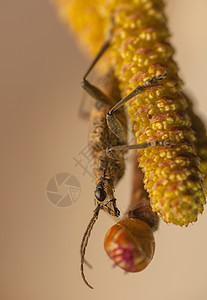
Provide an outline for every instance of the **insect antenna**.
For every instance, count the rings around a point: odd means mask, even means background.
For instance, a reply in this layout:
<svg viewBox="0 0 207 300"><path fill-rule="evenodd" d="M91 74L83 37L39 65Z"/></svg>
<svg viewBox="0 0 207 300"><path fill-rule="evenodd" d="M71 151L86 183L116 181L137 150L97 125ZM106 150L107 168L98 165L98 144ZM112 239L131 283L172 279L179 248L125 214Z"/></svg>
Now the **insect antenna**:
<svg viewBox="0 0 207 300"><path fill-rule="evenodd" d="M86 249L91 232L93 227L95 223L98 218L99 213L101 206L99 205L98 204L95 210L94 209L94 214L89 223L85 232L81 243L81 247L80 251L81 255L81 275L85 283L89 288L93 289L93 288L88 282L86 279L84 272L84 263L85 263L90 267L92 266L87 262L85 260L85 255Z"/></svg>

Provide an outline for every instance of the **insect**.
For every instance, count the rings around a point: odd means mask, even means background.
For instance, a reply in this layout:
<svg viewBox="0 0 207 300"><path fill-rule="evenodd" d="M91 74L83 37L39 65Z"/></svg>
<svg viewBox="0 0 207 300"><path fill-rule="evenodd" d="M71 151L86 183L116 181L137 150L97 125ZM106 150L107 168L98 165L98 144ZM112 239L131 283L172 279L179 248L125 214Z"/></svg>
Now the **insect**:
<svg viewBox="0 0 207 300"><path fill-rule="evenodd" d="M90 288L93 288L88 282L85 277L83 266L85 261L84 257L89 237L94 224L98 218L99 212L102 209L110 215L117 217L121 214L120 213L116 205L116 199L114 195L114 188L123 175L125 167L124 156L124 152L116 151L116 156L110 158L106 153L105 149L110 146L115 146L120 145L120 141L108 128L105 116L109 109L109 104L114 105L111 101L115 101L119 94L119 92L116 86L116 82L113 76L113 72L109 71L102 79L103 90L107 93L113 95L113 97L109 102L104 104L99 101L93 101L90 119L89 142L89 148L94 160L94 173L96 181L96 188L94 193L95 199L94 199L96 207L93 216L88 225L81 244L81 274L84 281ZM125 114L120 110L119 119L125 129L125 138L127 138L126 131L127 128Z"/></svg>
<svg viewBox="0 0 207 300"><path fill-rule="evenodd" d="M199 167L200 160L197 154L194 144L196 139L195 134L191 127L191 121L187 112L187 101L181 91L182 83L177 73L178 69L173 59L174 50L170 44L169 39L170 34L167 28L164 12L164 4L162 0L106 0L92 1L86 3L82 0L76 0L69 3L69 14L65 16L72 22L82 41L86 35L92 48L97 49L97 40L103 42L107 24L113 19L110 39L106 41L104 51L109 50L111 57L111 64L114 69L115 75L119 82L122 98L126 98L136 87L148 81L155 76L162 76L165 72L169 75L160 83L148 88L128 102L128 113L130 117L135 138L138 144L155 140L168 140L173 143L161 150L155 147L144 150L139 150L139 166L143 169L145 187L149 194L152 207L165 222L183 226L196 221L198 214L202 213L205 202L205 197L202 180L203 174ZM90 27L88 18L83 13L79 19L78 17L80 5L83 9L92 11L91 17L94 23ZM112 108L111 119L116 111Z"/></svg>
<svg viewBox="0 0 207 300"><path fill-rule="evenodd" d="M96 207L94 211L94 214L88 225L81 244L81 274L84 281L91 289L92 287L88 282L85 277L83 266L85 261L85 253L89 237L101 209L113 216L118 217L120 213L116 205L116 199L113 190L116 185L123 175L125 166L124 161L124 153L125 151L134 147L145 148L153 146L163 146L167 141L155 141L132 146L127 146L126 121L123 111L120 111L113 123L116 132L121 129L120 134L114 134L112 130L109 129L106 119L106 113L110 110L109 105L117 102L118 97L117 93L113 93L116 88L116 84L113 77L113 72L109 72L103 80L105 84L104 91L108 92L109 96L102 93L100 89L94 88L91 84L87 83L86 88L90 95L97 99L93 104L90 121L91 124L89 134L89 149L90 149L94 159L94 174L96 179L95 202ZM91 66L84 77L85 79L91 69ZM150 81L148 85L152 84Z"/></svg>
<svg viewBox="0 0 207 300"><path fill-rule="evenodd" d="M120 221L110 228L106 235L104 245L106 252L116 265L128 272L139 272L146 268L152 259L155 251L155 243L153 233L158 227L158 216L152 210L148 196L143 185L143 175L140 169L137 168L136 156L134 154L134 171L133 188L131 200L129 207L122 220Z"/></svg>

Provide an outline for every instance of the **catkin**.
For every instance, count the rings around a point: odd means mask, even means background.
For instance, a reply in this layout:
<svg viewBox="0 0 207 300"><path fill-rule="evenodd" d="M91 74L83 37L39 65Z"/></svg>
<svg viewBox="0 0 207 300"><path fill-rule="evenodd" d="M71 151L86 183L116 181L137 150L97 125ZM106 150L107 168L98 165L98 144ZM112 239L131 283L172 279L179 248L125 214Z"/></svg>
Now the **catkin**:
<svg viewBox="0 0 207 300"><path fill-rule="evenodd" d="M139 150L139 165L144 173L144 184L150 198L152 209L167 222L182 226L196 221L198 213L202 213L205 202L205 197L203 185L203 172L207 175L207 154L202 142L196 141L195 133L192 129L192 122L187 110L187 101L182 92L182 82L178 76L178 68L172 57L175 51L169 42L170 35L166 23L166 18L163 11L164 5L163 0L96 0L92 1L78 0L57 0L65 14L65 19L73 24L78 33L83 44L87 45L91 53L97 52L97 48L104 40L106 31L111 15L113 15L114 21L110 52L111 63L114 68L115 75L119 81L119 85L123 98L140 84L156 75L167 73L167 77L163 81L148 88L139 95L133 98L128 105L128 109L135 138L138 143L155 140L169 140L175 143L175 146L167 147L153 147L143 150ZM65 3L70 3L70 10L64 10ZM85 12L91 9L90 19ZM200 167L200 157L203 161ZM78 10L81 5L82 11Z"/></svg>

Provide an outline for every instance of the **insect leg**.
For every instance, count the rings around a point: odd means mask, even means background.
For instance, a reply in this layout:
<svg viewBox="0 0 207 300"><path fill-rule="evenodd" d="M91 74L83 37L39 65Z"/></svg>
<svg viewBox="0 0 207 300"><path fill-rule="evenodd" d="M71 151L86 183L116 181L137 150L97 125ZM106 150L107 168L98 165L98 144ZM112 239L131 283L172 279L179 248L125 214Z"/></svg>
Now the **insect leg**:
<svg viewBox="0 0 207 300"><path fill-rule="evenodd" d="M122 127L120 123L114 115L113 115L115 111L116 111L127 102L135 96L142 92L144 89L161 80L165 77L166 77L167 73L165 73L162 75L155 76L143 83L143 85L140 85L132 91L132 92L122 99L114 106L110 109L106 117L108 126L113 133L118 137L121 139L123 132Z"/></svg>
<svg viewBox="0 0 207 300"><path fill-rule="evenodd" d="M110 105L110 103L115 102L112 100L98 88L90 83L90 82L84 79L81 83L81 85L86 92L92 97L101 102L104 104Z"/></svg>
<svg viewBox="0 0 207 300"><path fill-rule="evenodd" d="M127 137L126 136L126 131L120 122L115 115L110 114L110 117L108 113L107 116L107 122L108 126L112 132L116 135L119 140L120 144L122 145L126 144ZM86 90L89 95L102 103L111 106L111 102L112 103L116 102L111 98L113 97L109 97L105 94L98 88L86 80L83 80L81 84L84 82L84 85L81 86Z"/></svg>
<svg viewBox="0 0 207 300"><path fill-rule="evenodd" d="M106 41L101 48L93 61L86 72L84 76L82 82L81 80L81 85L86 92L95 99L100 101L111 106L111 102L112 103L108 97L99 89L95 86L91 84L86 79L86 78L92 70L96 64L109 47L112 33L113 25L113 17L111 17L111 19L108 30L106 34ZM81 104L81 108L79 113L81 117L86 118L89 116L83 109Z"/></svg>
<svg viewBox="0 0 207 300"><path fill-rule="evenodd" d="M105 52L110 46L110 42L112 34L112 32L114 21L113 16L111 16L110 21L110 22L107 33L106 34L106 40L105 42L99 51L89 67L85 74L81 83L84 89L84 82L91 71L102 56Z"/></svg>
<svg viewBox="0 0 207 300"><path fill-rule="evenodd" d="M86 99L87 94L85 93L83 93L83 97L82 97L78 113L78 115L81 119L88 120L90 116L90 104L87 105L88 101L88 99Z"/></svg>
<svg viewBox="0 0 207 300"><path fill-rule="evenodd" d="M114 151L126 151L134 149L138 150L141 149L145 149L149 147L159 146L163 147L175 145L173 144L175 143L168 140L154 140L150 142L146 142L134 145L123 145L111 147L106 149L106 152L108 156L112 156Z"/></svg>
<svg viewBox="0 0 207 300"><path fill-rule="evenodd" d="M111 20L109 26L106 36L106 40L105 42L92 62L85 74L81 83L82 88L91 96L97 100L102 102L103 103L111 106L111 102L112 103L115 101L111 101L111 99L103 93L100 89L93 85L86 79L96 64L110 46L110 42L112 34L113 25L114 21L113 20L113 16L111 16Z"/></svg>
<svg viewBox="0 0 207 300"><path fill-rule="evenodd" d="M91 96L97 100L98 100L106 104L110 105L111 101L108 96L107 96L98 88L90 83L86 78L89 74L97 62L102 56L108 48L109 48L110 44L109 40L105 42L105 43L100 50L90 66L89 67L85 74L81 83L82 88Z"/></svg>
<svg viewBox="0 0 207 300"><path fill-rule="evenodd" d="M129 94L118 102L115 106L111 108L108 114L109 115L111 115L112 114L127 102L135 96L139 94L146 88L159 81L163 80L167 75L166 71L164 74L152 77L152 78L146 81L141 85L139 85Z"/></svg>
<svg viewBox="0 0 207 300"><path fill-rule="evenodd" d="M86 72L83 78L83 82L84 81L91 71L102 56L109 47L110 46L110 42L108 39L103 45L94 59Z"/></svg>

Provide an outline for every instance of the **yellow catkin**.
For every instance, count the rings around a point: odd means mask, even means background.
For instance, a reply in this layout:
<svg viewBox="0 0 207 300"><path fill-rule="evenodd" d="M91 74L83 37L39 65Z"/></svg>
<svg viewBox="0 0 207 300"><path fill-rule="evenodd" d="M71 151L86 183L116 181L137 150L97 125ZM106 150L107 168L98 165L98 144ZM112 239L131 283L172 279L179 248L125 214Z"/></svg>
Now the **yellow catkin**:
<svg viewBox="0 0 207 300"><path fill-rule="evenodd" d="M163 11L164 5L162 0L73 0L56 0L64 13L65 20L72 23L74 28L78 32L81 42L93 53L97 52L99 45L103 42L111 14L114 18L113 33L110 51L111 63L114 67L115 75L119 80L122 96L125 96L140 84L156 75L167 73L167 78L158 84L150 87L132 100L128 105L128 109L135 137L138 143L154 140L170 140L177 145L172 147L153 147L139 151L139 165L145 174L144 183L150 197L152 207L165 222L171 222L177 225L186 225L197 220L197 214L202 213L205 200L201 170L207 175L207 153L203 147L204 143L200 143L202 149L199 149L199 140L196 145L198 153L203 161L199 169L200 161L195 146L195 133L191 128L192 122L187 111L187 100L181 91L182 83L177 74L178 68L172 58L174 51L169 42L169 32L166 26L166 18ZM90 11L90 16L86 13Z"/></svg>

